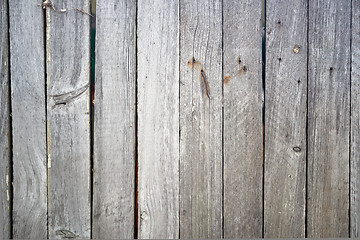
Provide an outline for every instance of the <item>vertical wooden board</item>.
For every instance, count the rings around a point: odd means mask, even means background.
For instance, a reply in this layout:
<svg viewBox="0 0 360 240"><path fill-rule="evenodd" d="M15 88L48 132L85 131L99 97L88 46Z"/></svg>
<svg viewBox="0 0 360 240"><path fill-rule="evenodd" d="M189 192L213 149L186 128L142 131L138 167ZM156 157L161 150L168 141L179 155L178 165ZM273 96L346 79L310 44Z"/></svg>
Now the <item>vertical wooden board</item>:
<svg viewBox="0 0 360 240"><path fill-rule="evenodd" d="M10 104L9 81L9 54L8 29L8 8L7 1L0 1L0 26L1 30L0 35L0 170L0 239L10 239L10 193L9 174L11 143L10 114L10 109L9 102Z"/></svg>
<svg viewBox="0 0 360 240"><path fill-rule="evenodd" d="M242 1L224 0L223 15L224 20L223 35L224 58L223 62L224 78L224 150L224 238L262 238L262 233L263 210L262 201L262 152L263 146L262 131L262 30L261 21L262 5L261 1Z"/></svg>
<svg viewBox="0 0 360 240"><path fill-rule="evenodd" d="M222 234L222 3L218 0L198 1L186 0L181 2L180 9L180 87L180 196L180 238L221 238ZM204 80L208 82L209 98L206 92Z"/></svg>
<svg viewBox="0 0 360 240"><path fill-rule="evenodd" d="M46 120L45 97L45 79L44 42L43 13L42 8L37 5L37 2L31 1L9 1L10 35L11 82L13 149L13 237L23 239L42 239L47 237L47 214L46 163Z"/></svg>
<svg viewBox="0 0 360 240"><path fill-rule="evenodd" d="M49 6L46 11L46 40L47 47L46 51L47 73L47 114L48 170L49 179L48 184L49 193L48 198L49 238L77 237L90 238L90 145L89 82L90 66L90 29L89 16L74 9L75 8L89 12L89 0L75 1L68 1L53 1L55 9L67 9L65 13L55 11Z"/></svg>
<svg viewBox="0 0 360 240"><path fill-rule="evenodd" d="M351 152L350 158L351 162L350 169L351 176L350 202L350 224L351 222L350 231L351 237L360 237L360 108L359 110L360 102L360 1L352 0L352 40L351 51L352 57L351 88Z"/></svg>
<svg viewBox="0 0 360 240"><path fill-rule="evenodd" d="M265 113L265 153L264 208L264 238L305 238L306 162L306 138L307 82L307 0L277 0L266 2L266 50Z"/></svg>
<svg viewBox="0 0 360 240"><path fill-rule="evenodd" d="M130 239L134 237L134 228L135 164L136 157L135 146L135 80L136 67L135 35L136 1L111 1L97 0L97 14L96 19L97 23L96 56L95 112L94 135L94 193L92 237L104 239Z"/></svg>
<svg viewBox="0 0 360 240"><path fill-rule="evenodd" d="M350 109L350 28L351 0L339 1L334 0L330 1L320 0L309 2L309 97L308 102L309 106L308 133L308 189L307 204L308 208L307 227L307 236L313 238L336 237L349 237L349 143Z"/></svg>
<svg viewBox="0 0 360 240"><path fill-rule="evenodd" d="M139 238L179 238L179 232L179 30L178 1L154 0L155 1L138 0L138 7L137 29L138 37L138 145L138 195L139 217Z"/></svg>

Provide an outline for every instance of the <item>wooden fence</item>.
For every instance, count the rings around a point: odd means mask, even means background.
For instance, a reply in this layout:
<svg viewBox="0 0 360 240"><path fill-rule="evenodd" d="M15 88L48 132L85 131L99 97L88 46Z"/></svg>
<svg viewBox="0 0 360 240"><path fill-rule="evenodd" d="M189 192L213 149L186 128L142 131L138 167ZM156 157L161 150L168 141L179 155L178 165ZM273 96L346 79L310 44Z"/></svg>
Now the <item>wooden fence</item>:
<svg viewBox="0 0 360 240"><path fill-rule="evenodd" d="M0 238L184 238L359 237L360 221L360 18L360 0L355 0L254 0L122 0L96 0L96 13L90 9L90 0L45 0L1 0L0 5L0 82L0 202ZM91 24L95 25L96 18L96 42L91 41ZM95 45L95 70L91 63L92 45Z"/></svg>

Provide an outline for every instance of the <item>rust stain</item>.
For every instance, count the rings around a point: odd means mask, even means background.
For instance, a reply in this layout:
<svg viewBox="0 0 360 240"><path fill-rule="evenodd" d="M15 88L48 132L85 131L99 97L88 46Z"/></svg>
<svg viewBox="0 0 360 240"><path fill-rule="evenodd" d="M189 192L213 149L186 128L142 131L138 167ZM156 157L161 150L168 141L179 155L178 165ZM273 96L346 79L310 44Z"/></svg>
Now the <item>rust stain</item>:
<svg viewBox="0 0 360 240"><path fill-rule="evenodd" d="M297 54L298 53L299 53L301 47L299 45L295 45L293 51L293 52Z"/></svg>
<svg viewBox="0 0 360 240"><path fill-rule="evenodd" d="M248 70L247 66L245 64L238 72L238 74L245 74Z"/></svg>
<svg viewBox="0 0 360 240"><path fill-rule="evenodd" d="M188 62L188 66L192 68L197 68L201 66L201 64L198 60L197 62L193 56Z"/></svg>
<svg viewBox="0 0 360 240"><path fill-rule="evenodd" d="M231 78L228 74L227 76L225 76L223 83L224 81L224 85L225 84L229 83Z"/></svg>

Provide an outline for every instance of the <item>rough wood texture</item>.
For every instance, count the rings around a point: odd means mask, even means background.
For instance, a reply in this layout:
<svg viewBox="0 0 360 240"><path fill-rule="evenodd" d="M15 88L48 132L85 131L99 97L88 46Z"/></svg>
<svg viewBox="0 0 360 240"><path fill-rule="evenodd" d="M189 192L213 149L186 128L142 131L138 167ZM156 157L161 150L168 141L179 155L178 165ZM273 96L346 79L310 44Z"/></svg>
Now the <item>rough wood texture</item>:
<svg viewBox="0 0 360 240"><path fill-rule="evenodd" d="M350 113L350 32L351 0L340 1L330 0L309 1L309 97L308 101L309 107L308 144L308 207L307 236L313 238L336 237L349 237L349 147Z"/></svg>
<svg viewBox="0 0 360 240"><path fill-rule="evenodd" d="M218 0L198 1L187 0L181 1L180 10L180 30L181 34L180 47L180 137L180 238L221 238L222 234L222 80L222 3ZM204 84L204 77L209 85L209 99Z"/></svg>
<svg viewBox="0 0 360 240"><path fill-rule="evenodd" d="M224 195L224 238L262 238L262 144L262 50L261 1L241 1L225 0L223 4L224 30L223 42L224 48L224 87Z"/></svg>
<svg viewBox="0 0 360 240"><path fill-rule="evenodd" d="M138 155L139 167L138 171L139 179L138 191L139 217L139 238L179 238L179 232L179 45L179 20L178 1L156 0L152 1L138 0L138 7L138 108Z"/></svg>
<svg viewBox="0 0 360 240"><path fill-rule="evenodd" d="M53 1L55 9L67 9L65 13L53 11L49 6L46 11L46 35L47 47L46 51L47 73L47 113L48 173L49 179L48 183L49 193L48 199L49 235L52 239L56 238L71 237L90 238L90 136L89 95L90 53L89 16L73 9L77 8L89 13L89 0L75 1L65 1Z"/></svg>
<svg viewBox="0 0 360 240"><path fill-rule="evenodd" d="M306 144L307 76L307 0L277 0L266 2L266 60L265 105L265 156L264 207L264 238L305 238L306 159Z"/></svg>
<svg viewBox="0 0 360 240"><path fill-rule="evenodd" d="M9 102L10 97L9 88L9 59L8 52L9 54L8 37L8 10L7 1L0 1L0 30L1 28L0 37L0 239L6 239L10 238L10 193L9 172L9 168L11 149L11 140L10 138L11 134L9 114L10 109Z"/></svg>
<svg viewBox="0 0 360 240"><path fill-rule="evenodd" d="M9 1L10 21L11 84L12 110L13 152L13 194L13 237L21 239L42 239L47 237L47 215L46 166L46 137L45 90L44 49L45 49L43 37L43 10L33 1Z"/></svg>
<svg viewBox="0 0 360 240"><path fill-rule="evenodd" d="M104 239L130 239L134 237L134 214L135 208L134 204L135 188L135 159L136 155L135 148L135 93L135 73L136 69L135 60L136 56L135 47L135 31L136 1L110 1L98 0L96 21L97 25L96 54L95 104L94 143L94 190L93 237Z"/></svg>
<svg viewBox="0 0 360 240"><path fill-rule="evenodd" d="M351 48L352 54L351 91L351 153L350 158L351 162L350 169L351 176L350 203L351 203L350 208L350 233L351 237L360 237L360 107L359 109L360 103L360 1L353 0L352 13L352 44Z"/></svg>

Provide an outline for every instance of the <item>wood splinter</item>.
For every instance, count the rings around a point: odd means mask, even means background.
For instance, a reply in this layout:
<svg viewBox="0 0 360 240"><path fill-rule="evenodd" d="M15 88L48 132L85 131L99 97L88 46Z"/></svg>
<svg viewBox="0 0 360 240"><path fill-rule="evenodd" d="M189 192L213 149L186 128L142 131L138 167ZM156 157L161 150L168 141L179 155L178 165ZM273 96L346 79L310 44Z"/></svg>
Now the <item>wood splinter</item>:
<svg viewBox="0 0 360 240"><path fill-rule="evenodd" d="M63 13L67 11L67 9L63 9L57 10L54 6L54 5L51 0L45 0L42 4L38 4L39 7L40 5L43 9L47 9L45 8L50 7L53 11L57 12L61 12ZM85 11L78 8L74 8L71 10L75 10L79 12L87 15L91 17L95 17L93 15Z"/></svg>
<svg viewBox="0 0 360 240"><path fill-rule="evenodd" d="M205 73L203 69L201 69L201 73L202 79L205 89L206 94L209 99L210 99L210 92L208 82L206 78L206 77Z"/></svg>

